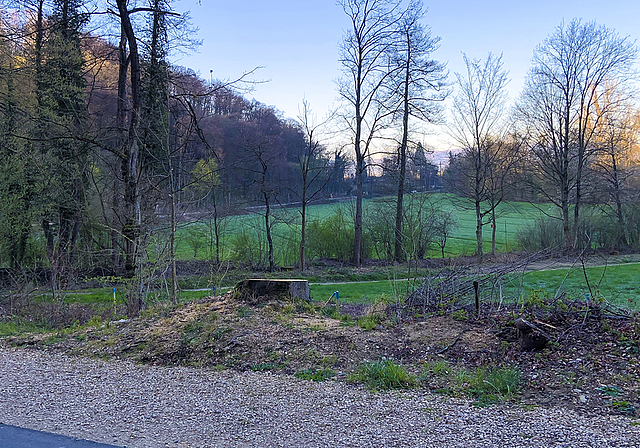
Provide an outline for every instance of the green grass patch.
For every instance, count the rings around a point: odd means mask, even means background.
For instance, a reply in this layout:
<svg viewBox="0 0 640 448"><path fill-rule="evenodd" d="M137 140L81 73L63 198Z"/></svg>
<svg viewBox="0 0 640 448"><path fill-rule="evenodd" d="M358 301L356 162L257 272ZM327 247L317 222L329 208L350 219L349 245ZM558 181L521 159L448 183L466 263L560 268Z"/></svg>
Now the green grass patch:
<svg viewBox="0 0 640 448"><path fill-rule="evenodd" d="M505 401L510 399L520 391L521 379L521 374L519 370L515 368L501 368L489 369L485 367L479 367L475 372L463 371L459 372L456 377L456 381L459 387L475 399L474 405L479 406L484 406Z"/></svg>
<svg viewBox="0 0 640 448"><path fill-rule="evenodd" d="M391 360L382 360L378 361L372 361L364 363L348 376L347 381L353 383L363 383L367 389L377 391L396 389L407 389L415 386L416 382L416 377L405 370L404 366L396 364Z"/></svg>
<svg viewBox="0 0 640 448"><path fill-rule="evenodd" d="M44 333L52 331L50 327L27 320L23 318L15 317L9 320L0 322L0 337L9 336L13 336L31 333Z"/></svg>
<svg viewBox="0 0 640 448"><path fill-rule="evenodd" d="M355 282L343 283L321 284L310 284L310 291L312 300L325 302L335 291L339 291L340 303L357 304L368 304L380 299L383 296L392 298L398 296L402 296L407 294L408 280L403 280L391 281L387 280L385 281Z"/></svg>
<svg viewBox="0 0 640 448"><path fill-rule="evenodd" d="M365 315L367 316L362 316L358 318L357 322L359 327L366 331L374 330L382 321L382 316L378 315Z"/></svg>
<svg viewBox="0 0 640 448"><path fill-rule="evenodd" d="M294 376L301 379L319 382L325 381L335 376L335 371L331 369L317 369L311 368L309 369L301 369L294 373Z"/></svg>
<svg viewBox="0 0 640 448"><path fill-rule="evenodd" d="M581 267L575 267L571 269L560 269L531 272L524 275L514 275L507 277L504 290L504 295L523 301L534 294L541 292L546 298L552 298L556 295L557 291L564 292L569 300L585 300L588 293L593 300L605 300L614 304L636 310L640 309L640 301L638 295L640 288L640 263L629 263L604 267L587 267L585 271L591 287L590 291Z"/></svg>
<svg viewBox="0 0 640 448"><path fill-rule="evenodd" d="M473 254L475 250L475 212L470 202L450 194L418 193L417 196L427 195L437 210L453 213L458 223L450 235L444 255L450 257ZM263 219L260 214L232 216L225 218L222 225L221 256L222 260L230 260L246 254L237 254L239 241L246 241L246 247L257 253L266 250ZM532 204L520 202L501 203L497 211L498 221L496 234L498 252L518 250L517 233L528 226L537 218L544 216L542 211ZM298 208L276 208L272 231L274 242L276 263L287 266L297 263L298 252L300 219ZM181 260L215 260L215 249L212 245L212 223L195 222L179 227L176 237L176 257ZM342 203L318 204L308 207L308 221L323 220L335 214L339 207L349 220L351 203L347 201ZM393 198L383 197L363 200L365 211L382 203L388 203ZM486 252L491 250L491 228L486 224L483 235L483 246ZM426 255L430 257L441 257L440 248L433 246ZM160 237L157 250L150 248L151 255L158 251L167 250ZM551 205L543 205L544 212L551 213L555 211Z"/></svg>
<svg viewBox="0 0 640 448"><path fill-rule="evenodd" d="M504 277L502 291L505 303L514 302L521 303L530 302L532 298L551 299L559 292L564 292L567 300L585 300L589 292L591 299L604 300L613 304L631 309L640 310L640 297L636 291L640 291L640 263L626 263L604 267L587 267L586 272L591 288L590 292L581 267L530 272L524 274L514 274ZM374 303L384 297L389 301L404 297L414 284L404 280L388 281L358 282L323 284L311 284L310 289L313 300L325 302L337 289L342 303L353 304L367 304ZM461 313L455 317L463 320L467 317ZM414 283L419 285L419 280Z"/></svg>

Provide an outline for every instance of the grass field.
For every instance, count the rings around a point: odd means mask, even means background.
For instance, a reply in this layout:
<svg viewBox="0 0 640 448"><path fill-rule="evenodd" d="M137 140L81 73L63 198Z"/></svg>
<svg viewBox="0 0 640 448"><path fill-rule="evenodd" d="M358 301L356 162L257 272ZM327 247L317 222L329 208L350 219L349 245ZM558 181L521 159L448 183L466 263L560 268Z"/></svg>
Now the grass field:
<svg viewBox="0 0 640 448"><path fill-rule="evenodd" d="M586 271L591 289L587 285L582 268L545 270L526 273L525 275L514 275L504 280L503 295L507 301L522 301L534 295L550 299L554 297L558 291L565 293L568 300L583 300L589 292L592 298L602 299L619 306L640 310L640 262L606 267L587 267ZM353 283L313 284L310 288L313 301L326 301L334 291L338 291L341 302L365 304L381 299L392 300L397 297L404 297L411 287L406 280L389 280L381 281Z"/></svg>
<svg viewBox="0 0 640 448"><path fill-rule="evenodd" d="M558 269L533 272L526 274L523 278L523 287L521 295L526 298L535 293L547 298L553 298L557 292L565 292L569 299L585 299L587 294L596 299L601 299L617 305L640 310L640 263L631 263L604 267L587 267L584 272L580 266L572 269ZM514 292L518 291L519 279L514 277L505 290L515 296Z"/></svg>
<svg viewBox="0 0 640 448"><path fill-rule="evenodd" d="M447 244L445 256L450 257L473 254L475 250L475 213L469 202L458 199L448 194L435 193L429 195L429 201L433 202L435 210L449 211L456 217L457 224ZM498 251L505 252L517 249L517 233L543 214L537 207L528 203L510 202L501 204L498 208L498 217L496 237ZM300 216L297 208L281 208L274 213L273 229L276 264L289 265L296 263L299 240L299 224ZM243 233L255 243L249 248L257 251L266 250L263 216L256 214L227 217L223 224L221 257L226 260L234 258L234 241ZM177 235L177 257L182 260L197 259L212 259L211 244L212 229L210 223L195 222L180 226ZM325 219L341 207L346 217L350 216L354 204L350 201L338 203L313 205L309 207L309 221ZM491 251L491 225L485 225L483 233L483 243L485 251ZM375 198L364 201L365 212L383 201L390 201L390 198ZM441 257L440 249L434 246L428 255L432 257ZM552 206L544 206L546 212L553 212Z"/></svg>

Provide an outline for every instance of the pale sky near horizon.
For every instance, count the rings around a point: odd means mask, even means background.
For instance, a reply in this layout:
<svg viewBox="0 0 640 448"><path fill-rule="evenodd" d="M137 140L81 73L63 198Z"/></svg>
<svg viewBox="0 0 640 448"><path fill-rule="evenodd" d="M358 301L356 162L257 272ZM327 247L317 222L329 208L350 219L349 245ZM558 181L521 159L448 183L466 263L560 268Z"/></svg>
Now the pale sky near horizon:
<svg viewBox="0 0 640 448"><path fill-rule="evenodd" d="M334 0L180 0L173 3L177 12L190 10L193 24L199 28L198 37L204 41L198 52L174 58L174 63L193 69L208 80L213 69L213 79L233 79L258 66L263 66L252 79L270 81L259 85L246 96L276 108L289 118L297 117L302 98L306 98L317 115L322 116L337 99L334 80L341 76L338 45L348 25L346 16ZM431 28L432 36L441 37L440 48L432 55L435 60L446 62L450 73L450 82L454 81L454 72L463 72L462 52L470 58L483 59L490 52L503 55L504 68L510 72L509 96L513 100L522 88L534 49L564 21L580 18L587 22L593 20L635 40L640 38L640 0L612 0L606 3L593 0L423 0L428 11L423 22ZM433 128L433 134L424 138L426 143L444 151L452 147L443 135L441 129Z"/></svg>

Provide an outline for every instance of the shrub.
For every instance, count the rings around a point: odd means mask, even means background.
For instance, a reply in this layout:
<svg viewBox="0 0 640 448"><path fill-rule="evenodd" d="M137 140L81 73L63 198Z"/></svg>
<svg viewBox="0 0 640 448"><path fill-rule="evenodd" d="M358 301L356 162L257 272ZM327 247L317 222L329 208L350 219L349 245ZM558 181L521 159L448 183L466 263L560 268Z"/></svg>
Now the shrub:
<svg viewBox="0 0 640 448"><path fill-rule="evenodd" d="M237 261L246 262L253 266L261 266L265 264L267 256L266 250L264 247L264 241L255 234L250 233L243 229L241 232L233 236L231 240L232 249L231 256L232 260Z"/></svg>
<svg viewBox="0 0 640 448"><path fill-rule="evenodd" d="M307 254L309 258L336 258L342 261L353 259L353 250L354 232L352 220L343 212L342 208L337 208L335 212L323 220L317 220L310 222L307 228ZM371 245L369 235L363 232L363 238L361 252L363 258L369 257L371 252Z"/></svg>
<svg viewBox="0 0 640 448"><path fill-rule="evenodd" d="M416 380L415 376L408 373L402 365L397 365L391 360L381 360L379 361L366 362L349 375L348 381L351 382L363 383L367 389L372 390L406 389L412 387L416 384Z"/></svg>
<svg viewBox="0 0 640 448"><path fill-rule="evenodd" d="M548 248L558 248L563 246L564 237L562 221L558 219L546 218L539 218L532 224L518 231L516 238L521 248L528 251L536 251Z"/></svg>

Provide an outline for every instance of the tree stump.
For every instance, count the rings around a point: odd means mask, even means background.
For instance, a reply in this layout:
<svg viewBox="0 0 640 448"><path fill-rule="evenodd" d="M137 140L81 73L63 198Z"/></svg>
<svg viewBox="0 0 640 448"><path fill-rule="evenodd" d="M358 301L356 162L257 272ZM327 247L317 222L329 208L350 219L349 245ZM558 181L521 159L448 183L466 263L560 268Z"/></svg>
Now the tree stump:
<svg viewBox="0 0 640 448"><path fill-rule="evenodd" d="M276 299L296 299L310 301L309 285L307 280L293 279L247 279L238 283L234 288L234 292L239 299L249 304L254 305Z"/></svg>
<svg viewBox="0 0 640 448"><path fill-rule="evenodd" d="M535 351L543 349L551 338L548 334L533 324L519 317L514 324L517 330L522 351Z"/></svg>

